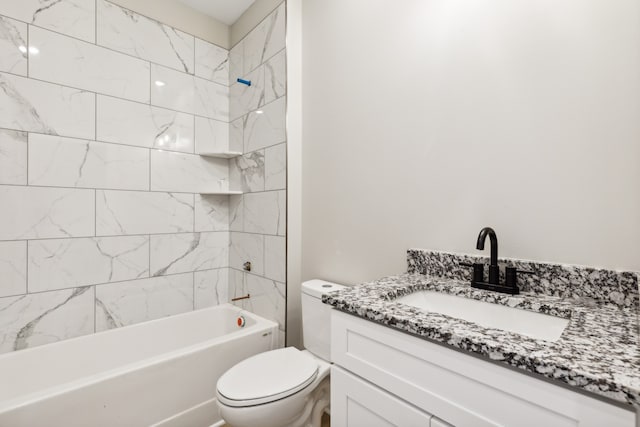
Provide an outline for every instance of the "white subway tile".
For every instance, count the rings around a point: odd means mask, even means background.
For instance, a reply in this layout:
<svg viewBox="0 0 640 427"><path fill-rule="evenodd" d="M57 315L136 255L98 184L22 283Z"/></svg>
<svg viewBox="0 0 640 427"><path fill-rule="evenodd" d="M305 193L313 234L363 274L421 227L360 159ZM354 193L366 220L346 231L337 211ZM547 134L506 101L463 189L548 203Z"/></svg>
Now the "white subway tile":
<svg viewBox="0 0 640 427"><path fill-rule="evenodd" d="M41 27L91 42L95 42L95 0L2 0L0 4L0 15L4 15Z"/></svg>
<svg viewBox="0 0 640 427"><path fill-rule="evenodd" d="M28 45L27 40L27 24L8 18L0 16L0 71L4 71L19 75L26 76L28 67L27 66L27 49Z"/></svg>
<svg viewBox="0 0 640 427"><path fill-rule="evenodd" d="M102 331L169 316L193 310L193 273L151 278L96 286L96 331Z"/></svg>
<svg viewBox="0 0 640 427"><path fill-rule="evenodd" d="M230 297L234 298L246 295L245 279L246 273L233 269L229 269L229 293ZM231 303L244 309L246 305L246 300L239 300Z"/></svg>
<svg viewBox="0 0 640 427"><path fill-rule="evenodd" d="M244 74L248 73L262 64L285 47L285 6L283 2L277 9L268 16L254 29L243 39L244 45L244 51L243 64Z"/></svg>
<svg viewBox="0 0 640 427"><path fill-rule="evenodd" d="M264 83L264 67L260 67L246 75L245 79L251 81L251 86L240 83L234 83L230 86L229 91L230 100L229 103L230 114L229 119L232 121L264 105L265 100Z"/></svg>
<svg viewBox="0 0 640 427"><path fill-rule="evenodd" d="M195 72L196 76L227 86L229 85L229 51L213 44L200 39L195 39Z"/></svg>
<svg viewBox="0 0 640 427"><path fill-rule="evenodd" d="M269 103L285 95L286 93L286 53L284 49L282 51L269 60L265 65L265 81L264 85L265 89L265 103Z"/></svg>
<svg viewBox="0 0 640 427"><path fill-rule="evenodd" d="M230 195L229 198L229 231L244 231L244 195Z"/></svg>
<svg viewBox="0 0 640 427"><path fill-rule="evenodd" d="M232 150L229 143L229 124L218 120L209 119L201 117L195 117L195 130L196 152L197 153L236 151L241 151L241 145L239 150Z"/></svg>
<svg viewBox="0 0 640 427"><path fill-rule="evenodd" d="M194 37L188 34L119 6L103 0L98 0L97 25L97 43L103 46L184 72L194 74Z"/></svg>
<svg viewBox="0 0 640 427"><path fill-rule="evenodd" d="M69 136L81 138L93 138L95 134L95 94L81 90L69 88L16 76L10 74L0 73L0 85L3 89L0 93L0 127L56 135Z"/></svg>
<svg viewBox="0 0 640 427"><path fill-rule="evenodd" d="M244 122L245 118L244 117L235 120L229 124L229 147L230 151L243 152L243 138Z"/></svg>
<svg viewBox="0 0 640 427"><path fill-rule="evenodd" d="M244 231L248 232L275 235L285 235L286 229L286 191L270 191L261 193L250 193L244 195Z"/></svg>
<svg viewBox="0 0 640 427"><path fill-rule="evenodd" d="M261 108L260 110L249 113L245 121L244 136L244 152L250 152L262 148L280 143L286 141L286 97L282 97L277 100Z"/></svg>
<svg viewBox="0 0 640 427"><path fill-rule="evenodd" d="M286 143L270 147L265 150L265 190L277 190L286 188L286 166L287 160Z"/></svg>
<svg viewBox="0 0 640 427"><path fill-rule="evenodd" d="M90 236L94 234L94 190L14 186L0 186L0 240L10 240L65 237L79 237Z"/></svg>
<svg viewBox="0 0 640 427"><path fill-rule="evenodd" d="M244 76L243 58L244 54L244 42L240 40L229 52L229 85L233 85L237 80L239 78L243 78Z"/></svg>
<svg viewBox="0 0 640 427"><path fill-rule="evenodd" d="M204 193L216 190L229 190L228 169L229 171L228 160L180 153L152 150L151 155L151 189L155 191L166 191Z"/></svg>
<svg viewBox="0 0 640 427"><path fill-rule="evenodd" d="M97 190L96 195L96 230L98 236L143 234L188 232L193 231L194 217L193 194L179 194L152 192L116 191Z"/></svg>
<svg viewBox="0 0 640 427"><path fill-rule="evenodd" d="M273 280L280 282L286 282L286 238L281 236L265 236L265 276Z"/></svg>
<svg viewBox="0 0 640 427"><path fill-rule="evenodd" d="M0 299L0 352L6 352L28 348L51 343L92 333L94 329L94 293L91 287L72 289L10 297Z"/></svg>
<svg viewBox="0 0 640 427"><path fill-rule="evenodd" d="M102 95L98 95L97 104L97 140L136 146L192 153L194 152L194 117L191 115L153 106Z"/></svg>
<svg viewBox="0 0 640 427"><path fill-rule="evenodd" d="M231 244L229 262L229 266L238 270L243 270L245 262L251 262L251 273L261 275L264 273L264 236L258 234L231 232Z"/></svg>
<svg viewBox="0 0 640 427"><path fill-rule="evenodd" d="M244 193L253 192L264 191L265 187L265 158L264 149L240 156L236 157L231 160L230 173L230 179L233 187L237 182Z"/></svg>
<svg viewBox="0 0 640 427"><path fill-rule="evenodd" d="M258 315L277 322L280 330L285 330L286 302L286 286L282 283L256 276L248 273L245 278L246 282L245 286L247 291L252 296L247 301L246 309Z"/></svg>
<svg viewBox="0 0 640 427"><path fill-rule="evenodd" d="M169 68L151 64L151 104L154 105L193 114L195 113L195 84L194 77L188 74L182 73Z"/></svg>
<svg viewBox="0 0 640 427"><path fill-rule="evenodd" d="M0 129L0 184L27 185L27 133L25 132Z"/></svg>
<svg viewBox="0 0 640 427"><path fill-rule="evenodd" d="M229 231L229 196L223 195L205 195L195 194L195 232L208 231Z"/></svg>
<svg viewBox="0 0 640 427"><path fill-rule="evenodd" d="M195 86L195 109L194 113L203 116L227 122L229 119L229 89L227 86L196 77L194 78Z"/></svg>
<svg viewBox="0 0 640 427"><path fill-rule="evenodd" d="M151 104L223 121L228 121L229 115L229 87L160 66L152 64L151 69L152 76L151 95Z"/></svg>
<svg viewBox="0 0 640 427"><path fill-rule="evenodd" d="M9 296L23 294L27 292L27 241L8 241L6 242L0 242L0 297L4 297Z"/></svg>
<svg viewBox="0 0 640 427"><path fill-rule="evenodd" d="M37 292L104 283L136 279L149 276L149 241L147 236L120 236L114 237L67 239L29 240L28 284L30 292Z"/></svg>
<svg viewBox="0 0 640 427"><path fill-rule="evenodd" d="M37 49L37 53L30 51L29 58L29 73L30 77L110 95L142 102L149 102L150 95L149 90L150 78L149 63L105 48L35 27L29 27L29 43L31 47Z"/></svg>
<svg viewBox="0 0 640 427"><path fill-rule="evenodd" d="M152 235L150 255L151 263L151 276L157 276L226 267L228 263L229 253L229 232L203 232L201 233L188 233L157 235Z"/></svg>
<svg viewBox="0 0 640 427"><path fill-rule="evenodd" d="M117 189L144 190L149 189L149 151L145 149L105 143L37 134L30 134L29 139L29 185Z"/></svg>
<svg viewBox="0 0 640 427"><path fill-rule="evenodd" d="M194 309L200 309L229 302L229 268L214 269L216 270L199 271L194 273L195 286L194 305Z"/></svg>

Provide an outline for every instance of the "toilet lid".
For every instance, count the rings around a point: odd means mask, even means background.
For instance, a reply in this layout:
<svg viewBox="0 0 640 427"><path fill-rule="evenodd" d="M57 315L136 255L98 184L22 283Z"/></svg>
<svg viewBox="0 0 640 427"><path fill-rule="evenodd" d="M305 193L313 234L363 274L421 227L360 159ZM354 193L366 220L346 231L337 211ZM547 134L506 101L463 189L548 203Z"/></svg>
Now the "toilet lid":
<svg viewBox="0 0 640 427"><path fill-rule="evenodd" d="M307 387L316 377L318 373L318 363L313 357L293 347L265 352L251 357L237 364L221 376L217 384L218 400L228 406L252 406L275 401L291 395Z"/></svg>

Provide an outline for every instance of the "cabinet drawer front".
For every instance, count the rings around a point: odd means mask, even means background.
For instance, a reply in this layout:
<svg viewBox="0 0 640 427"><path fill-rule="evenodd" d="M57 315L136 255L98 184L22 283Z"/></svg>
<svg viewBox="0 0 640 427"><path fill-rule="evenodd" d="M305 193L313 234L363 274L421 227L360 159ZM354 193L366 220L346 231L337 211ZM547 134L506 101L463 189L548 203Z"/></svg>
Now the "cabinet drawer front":
<svg viewBox="0 0 640 427"><path fill-rule="evenodd" d="M431 416L421 411L396 397L349 373L338 367L333 366L331 370L331 385L332 389L331 402L331 422L333 427L429 427Z"/></svg>
<svg viewBox="0 0 640 427"><path fill-rule="evenodd" d="M574 426L587 427L635 427L635 413L550 383L489 362L345 313L334 311L332 315L332 361L348 370L416 406L458 427L478 427L501 426L536 427L543 426L566 427Z"/></svg>

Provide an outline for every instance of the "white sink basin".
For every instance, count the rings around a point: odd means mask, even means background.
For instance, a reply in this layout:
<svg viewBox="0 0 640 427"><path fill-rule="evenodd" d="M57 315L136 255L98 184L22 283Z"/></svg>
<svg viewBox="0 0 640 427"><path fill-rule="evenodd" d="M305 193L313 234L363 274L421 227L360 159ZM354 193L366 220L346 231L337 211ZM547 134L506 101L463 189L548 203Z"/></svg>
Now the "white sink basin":
<svg viewBox="0 0 640 427"><path fill-rule="evenodd" d="M427 311L441 314L475 323L486 328L494 328L516 333L534 338L553 342L558 340L564 330L569 323L569 319L544 314L471 299L432 291L420 291L399 298L395 301Z"/></svg>

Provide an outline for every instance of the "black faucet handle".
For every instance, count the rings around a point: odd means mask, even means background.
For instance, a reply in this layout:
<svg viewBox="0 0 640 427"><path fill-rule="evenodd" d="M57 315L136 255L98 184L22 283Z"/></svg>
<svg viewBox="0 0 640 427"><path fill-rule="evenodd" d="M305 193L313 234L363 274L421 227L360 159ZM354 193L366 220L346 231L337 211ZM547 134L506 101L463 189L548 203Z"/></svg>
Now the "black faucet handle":
<svg viewBox="0 0 640 427"><path fill-rule="evenodd" d="M513 288L517 288L518 282L517 278L518 274L522 274L533 275L536 273L532 271L519 270L515 267L505 267L505 285Z"/></svg>
<svg viewBox="0 0 640 427"><path fill-rule="evenodd" d="M482 263L459 263L460 266L468 267L473 268L472 283L479 283L484 281L484 264Z"/></svg>

